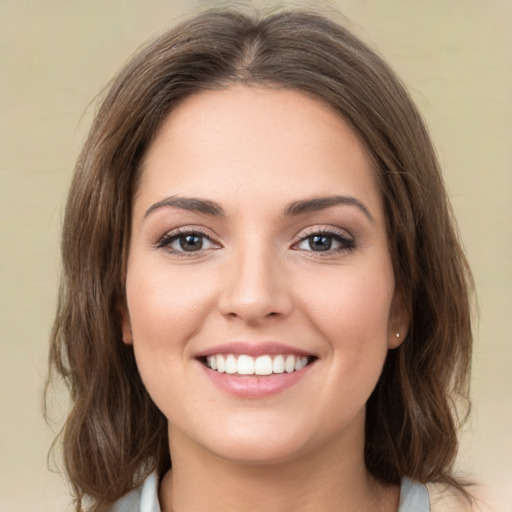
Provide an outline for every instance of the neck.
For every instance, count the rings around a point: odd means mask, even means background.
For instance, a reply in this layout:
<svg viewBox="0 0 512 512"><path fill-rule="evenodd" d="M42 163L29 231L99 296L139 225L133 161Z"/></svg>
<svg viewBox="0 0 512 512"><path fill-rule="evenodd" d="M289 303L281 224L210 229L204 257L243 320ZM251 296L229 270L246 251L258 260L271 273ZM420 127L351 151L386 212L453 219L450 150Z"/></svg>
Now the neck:
<svg viewBox="0 0 512 512"><path fill-rule="evenodd" d="M163 512L190 512L200 510L204 512L258 512L262 511L269 512L318 512L338 510L349 512L362 510L383 511L397 511L399 490L394 487L386 487L376 482L366 470L363 451L364 439L344 439L317 450L313 450L289 460L257 465L224 459L203 449L178 431L170 429L170 439L173 467L163 478L160 490L160 501Z"/></svg>

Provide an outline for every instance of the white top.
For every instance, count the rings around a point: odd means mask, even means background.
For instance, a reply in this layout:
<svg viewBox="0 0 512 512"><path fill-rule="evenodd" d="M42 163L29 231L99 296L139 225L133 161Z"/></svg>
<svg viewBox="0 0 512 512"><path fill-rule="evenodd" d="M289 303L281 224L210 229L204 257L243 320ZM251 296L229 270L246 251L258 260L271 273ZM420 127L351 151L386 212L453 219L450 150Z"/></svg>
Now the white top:
<svg viewBox="0 0 512 512"><path fill-rule="evenodd" d="M156 472L152 472L140 487L130 492L117 501L110 510L110 512L161 512L158 500L158 480ZM408 479L404 478L401 485L399 508L397 512L429 512L430 508L429 497L427 488L423 485Z"/></svg>

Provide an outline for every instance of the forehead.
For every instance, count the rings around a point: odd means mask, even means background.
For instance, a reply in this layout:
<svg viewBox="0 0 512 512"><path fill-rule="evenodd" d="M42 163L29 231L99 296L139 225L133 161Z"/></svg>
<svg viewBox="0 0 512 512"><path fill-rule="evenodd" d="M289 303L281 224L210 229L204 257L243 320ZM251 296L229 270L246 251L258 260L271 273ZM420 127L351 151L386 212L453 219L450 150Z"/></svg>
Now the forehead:
<svg viewBox="0 0 512 512"><path fill-rule="evenodd" d="M353 195L375 205L380 201L370 157L355 132L331 107L309 95L295 90L237 85L226 89L201 92L186 99L169 114L162 124L146 154L142 168L142 174L137 197L146 202L170 193L208 197L215 195L218 200L256 196L267 202L277 197L285 201L307 196L328 196L335 192Z"/></svg>

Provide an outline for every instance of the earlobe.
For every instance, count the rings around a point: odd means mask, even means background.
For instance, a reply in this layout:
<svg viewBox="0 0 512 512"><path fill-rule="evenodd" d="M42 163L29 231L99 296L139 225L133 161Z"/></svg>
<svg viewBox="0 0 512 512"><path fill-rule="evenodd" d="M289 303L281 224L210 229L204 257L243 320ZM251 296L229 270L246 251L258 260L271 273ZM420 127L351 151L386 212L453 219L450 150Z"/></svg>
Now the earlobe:
<svg viewBox="0 0 512 512"><path fill-rule="evenodd" d="M394 349L399 347L403 341L405 337L399 332L401 331L397 331L394 335L394 337L392 334L388 343L388 348L390 349Z"/></svg>
<svg viewBox="0 0 512 512"><path fill-rule="evenodd" d="M390 313L388 339L388 349L394 349L399 347L404 341L408 333L410 322L410 315L403 299L402 293L398 292L395 292Z"/></svg>

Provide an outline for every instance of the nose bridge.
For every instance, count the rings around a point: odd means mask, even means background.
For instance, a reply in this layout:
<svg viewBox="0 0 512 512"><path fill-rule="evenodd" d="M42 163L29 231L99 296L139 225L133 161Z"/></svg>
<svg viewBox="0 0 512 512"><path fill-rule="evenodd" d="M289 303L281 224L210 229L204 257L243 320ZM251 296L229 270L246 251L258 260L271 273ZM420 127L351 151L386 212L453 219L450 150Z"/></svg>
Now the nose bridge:
<svg viewBox="0 0 512 512"><path fill-rule="evenodd" d="M278 315L285 316L290 313L291 305L290 291L286 285L283 273L284 269L277 250L266 243L253 237L242 244L235 250L229 263L223 292L222 309L225 314L242 318L247 322L256 322L268 317Z"/></svg>

